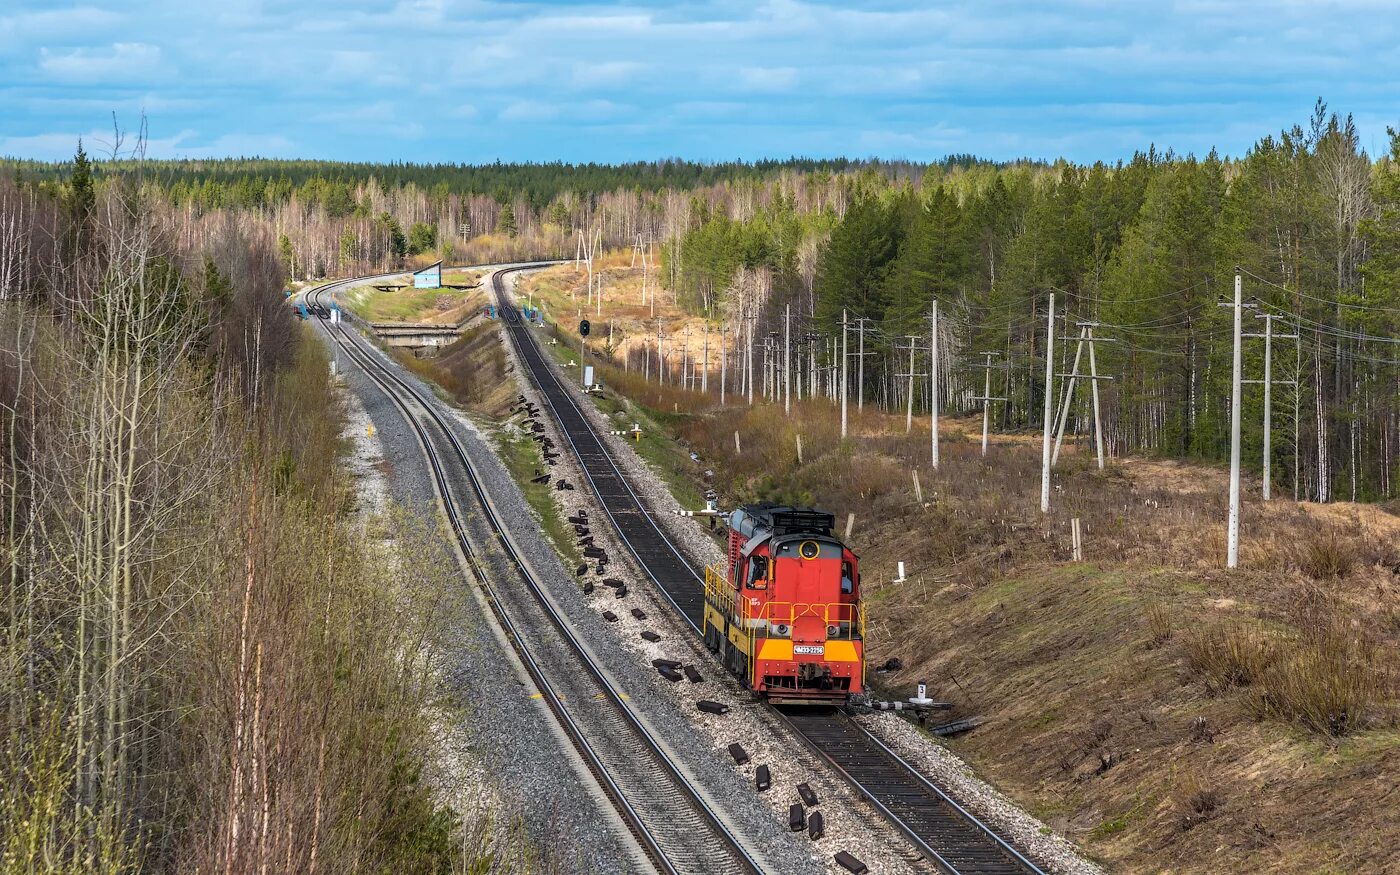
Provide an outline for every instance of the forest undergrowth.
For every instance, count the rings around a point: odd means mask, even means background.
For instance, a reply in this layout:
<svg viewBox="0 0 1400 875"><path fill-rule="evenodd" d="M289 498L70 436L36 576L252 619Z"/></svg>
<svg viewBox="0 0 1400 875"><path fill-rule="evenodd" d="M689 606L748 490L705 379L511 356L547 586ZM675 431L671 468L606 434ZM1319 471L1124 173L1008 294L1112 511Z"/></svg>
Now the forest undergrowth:
<svg viewBox="0 0 1400 875"><path fill-rule="evenodd" d="M356 485L342 474L344 413L324 349L283 299L285 275L271 234L252 223L171 213L135 185L94 186L81 168L59 193L40 195L0 182L0 558L0 872L482 872L533 869L532 856L503 811L460 816L442 801L430 753L435 720L454 712L435 671L456 617L457 571L422 526L395 525L393 541L355 515Z"/></svg>

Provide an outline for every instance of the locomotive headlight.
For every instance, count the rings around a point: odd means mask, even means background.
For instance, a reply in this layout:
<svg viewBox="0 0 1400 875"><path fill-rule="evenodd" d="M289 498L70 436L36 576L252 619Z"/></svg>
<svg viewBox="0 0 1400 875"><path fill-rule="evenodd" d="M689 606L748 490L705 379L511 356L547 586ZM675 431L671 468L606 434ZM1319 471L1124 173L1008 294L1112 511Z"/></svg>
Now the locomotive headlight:
<svg viewBox="0 0 1400 875"><path fill-rule="evenodd" d="M808 540L801 543L799 547L799 554L803 559L810 560L817 558L820 553L820 547L818 543L812 540Z"/></svg>
<svg viewBox="0 0 1400 875"><path fill-rule="evenodd" d="M786 637L790 635L791 627L786 624L779 623L774 625L772 628L775 635L781 637Z"/></svg>
<svg viewBox="0 0 1400 875"><path fill-rule="evenodd" d="M840 632L840 626L832 624L826 627L827 637L830 638L837 637Z"/></svg>

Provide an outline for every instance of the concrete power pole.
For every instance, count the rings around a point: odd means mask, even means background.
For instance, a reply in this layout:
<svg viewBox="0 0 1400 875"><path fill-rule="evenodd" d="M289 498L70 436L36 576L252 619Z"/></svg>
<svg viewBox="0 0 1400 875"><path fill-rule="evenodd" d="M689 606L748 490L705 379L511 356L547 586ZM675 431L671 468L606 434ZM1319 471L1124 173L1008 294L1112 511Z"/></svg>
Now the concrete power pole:
<svg viewBox="0 0 1400 875"><path fill-rule="evenodd" d="M783 378L785 413L791 414L791 378L790 374L791 350L791 303L786 306L785 314L784 343Z"/></svg>
<svg viewBox="0 0 1400 875"><path fill-rule="evenodd" d="M754 398L753 361L754 325L757 316L749 316L747 324L748 338L745 369L747 381L747 403L752 406Z"/></svg>
<svg viewBox="0 0 1400 875"><path fill-rule="evenodd" d="M720 382L720 403L722 407L725 402L727 375L727 341L724 332L720 332L720 339L721 369Z"/></svg>
<svg viewBox="0 0 1400 875"><path fill-rule="evenodd" d="M1093 398L1093 412L1098 465L1101 471L1104 467L1103 445L1098 388L1098 380L1109 380L1113 378L1098 376L1096 366L1094 328L1097 324L1092 322L1079 322L1080 334L1075 337L1064 336L1063 341L1076 341L1076 350L1071 371L1059 376L1069 380L1062 395L1063 400L1056 428L1056 434L1051 459L1052 468L1057 464L1063 437L1077 380L1090 380ZM1078 372L1083 349L1088 345L1090 374L1086 377Z"/></svg>
<svg viewBox="0 0 1400 875"><path fill-rule="evenodd" d="M859 335L858 346L858 367L857 372L858 392L857 407L858 411L863 411L864 367L865 352L864 347L864 324L867 318L863 316L858 318L858 331ZM913 369L911 364L911 374Z"/></svg>
<svg viewBox="0 0 1400 875"><path fill-rule="evenodd" d="M1102 378L1097 374L1094 337L1094 326L1087 326L1088 334L1090 373L1097 459L1097 466L1099 470L1103 470L1105 466L1104 453L1103 430L1098 382Z"/></svg>
<svg viewBox="0 0 1400 875"><path fill-rule="evenodd" d="M1238 550L1240 507L1241 380L1242 376L1241 336L1243 303L1242 298L1242 277L1237 271L1234 282L1232 379L1231 416L1231 437L1229 503L1227 529L1227 568L1236 568L1238 564Z"/></svg>
<svg viewBox="0 0 1400 875"><path fill-rule="evenodd" d="M1049 295L1049 313L1047 325L1046 365L1045 374L1045 390L1043 412L1043 440L1041 498L1040 502L1042 514L1049 512L1050 491L1051 439L1053 412L1053 376L1054 372L1053 345L1055 327L1054 292Z"/></svg>
<svg viewBox="0 0 1400 875"><path fill-rule="evenodd" d="M937 470L939 463L939 393L938 372L939 368L938 353L938 316L937 299L932 302L931 325L931 348L930 371L931 405L931 463L933 468Z"/></svg>
<svg viewBox="0 0 1400 875"><path fill-rule="evenodd" d="M1064 432L1073 398L1076 382L1079 377L1079 367L1087 330L1081 326L1079 335L1075 338L1064 337L1063 340L1076 340L1076 348L1071 370L1067 376L1067 382L1064 389L1060 412L1057 418L1056 433L1051 459L1052 467L1057 464Z"/></svg>
<svg viewBox="0 0 1400 875"><path fill-rule="evenodd" d="M841 436L844 441L848 435L848 364L847 311L843 308L842 316L841 363L840 391L841 421Z"/></svg>
<svg viewBox="0 0 1400 875"><path fill-rule="evenodd" d="M1255 338L1262 337L1265 342L1264 367L1264 376L1262 380L1241 380L1243 384L1261 383L1264 387L1263 404L1262 499L1271 501L1271 440L1272 424L1271 420L1272 384L1276 382L1297 385L1295 380L1272 380L1272 340L1277 339L1299 339L1297 334L1276 334L1273 329L1274 320L1280 318L1277 314L1256 314L1255 318L1265 320L1265 333L1246 333L1241 336Z"/></svg>
<svg viewBox="0 0 1400 875"><path fill-rule="evenodd" d="M709 354L708 343L708 320L705 321L704 328L703 355L703 364L701 376L701 389L702 393L708 393L708 387Z"/></svg>
<svg viewBox="0 0 1400 875"><path fill-rule="evenodd" d="M979 398L975 398L971 400L980 400L984 403L983 416L981 450L981 454L984 459L988 449L990 415L990 404L995 401L1006 401L1004 397L990 397L990 375L992 369L1005 369L1009 365L992 366L992 358L1001 353L994 351L988 351L981 354L985 355L984 374L984 395Z"/></svg>
<svg viewBox="0 0 1400 875"><path fill-rule="evenodd" d="M907 336L910 346L907 402L906 409L906 435L912 431L912 419L915 375L914 370L914 356L917 336Z"/></svg>

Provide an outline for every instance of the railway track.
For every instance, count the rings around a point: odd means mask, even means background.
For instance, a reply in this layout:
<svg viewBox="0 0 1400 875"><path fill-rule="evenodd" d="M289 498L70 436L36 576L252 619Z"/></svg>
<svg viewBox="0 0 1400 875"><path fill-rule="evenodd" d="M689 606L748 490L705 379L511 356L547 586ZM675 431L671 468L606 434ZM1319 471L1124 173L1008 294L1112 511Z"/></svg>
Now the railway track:
<svg viewBox="0 0 1400 875"><path fill-rule="evenodd" d="M437 406L352 332L328 322L322 325L335 343L393 401L415 433L428 460L439 500L454 534L498 622L562 728L651 863L663 873L759 872L763 869L707 800L697 791L662 743L633 711L549 595L504 526L465 449ZM306 298L317 309L328 295L348 282L314 288ZM492 581L518 580L520 587L493 586Z"/></svg>
<svg viewBox="0 0 1400 875"><path fill-rule="evenodd" d="M824 759L915 845L928 861L952 875L1044 875L1042 870L930 779L838 709L774 709L812 751ZM684 620L699 634L703 613L703 572L682 555L631 487L601 436L581 408L575 394L563 384L509 299L503 282L504 274L526 268L496 271L491 278L499 309L529 379L541 395L578 460L590 486L630 553Z"/></svg>

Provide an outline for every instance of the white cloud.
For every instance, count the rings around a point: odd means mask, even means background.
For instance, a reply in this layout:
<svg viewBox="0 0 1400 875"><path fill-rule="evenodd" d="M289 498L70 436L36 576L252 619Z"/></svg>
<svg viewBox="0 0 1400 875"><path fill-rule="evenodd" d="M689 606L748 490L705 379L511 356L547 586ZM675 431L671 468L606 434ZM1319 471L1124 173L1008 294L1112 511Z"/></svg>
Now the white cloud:
<svg viewBox="0 0 1400 875"><path fill-rule="evenodd" d="M742 85L751 90L766 91L788 91L797 86L799 74L795 67L750 67L740 68L737 72Z"/></svg>
<svg viewBox="0 0 1400 875"><path fill-rule="evenodd" d="M561 107L557 104L528 100L518 100L507 105L498 115L498 120L512 122L539 122L556 120L561 114Z"/></svg>
<svg viewBox="0 0 1400 875"><path fill-rule="evenodd" d="M742 155L895 151L931 158L948 148L1004 157L1025 154L1113 159L1152 142L1200 153L1214 145L1238 155L1257 137L1305 117L1318 93L1363 123L1362 140L1385 146L1384 120L1398 120L1391 83L1400 78L1400 19L1376 13L1395 0L1319 4L1308 0L1170 0L1165 5L1078 0L1042 5L1023 0L884 0L877 4L837 4L824 0L717 0L683 4L477 0L221 0L217 6L148 0L0 0L0 98L8 147L72 151L73 131L104 128L111 109L132 120L144 105L156 127L200 132L160 144L173 150L306 148L305 153L413 159L636 156L645 154ZM445 125L426 137L418 120L479 118L491 124ZM568 122L592 126L585 137L559 137L556 131ZM276 133L227 141L235 128ZM89 3L69 9L50 9L59 2Z"/></svg>
<svg viewBox="0 0 1400 875"><path fill-rule="evenodd" d="M152 76L161 70L162 51L158 46L137 42L119 42L103 48L81 48L68 51L54 51L47 48L40 48L39 69L54 79L74 83L109 84L114 81L128 81Z"/></svg>

